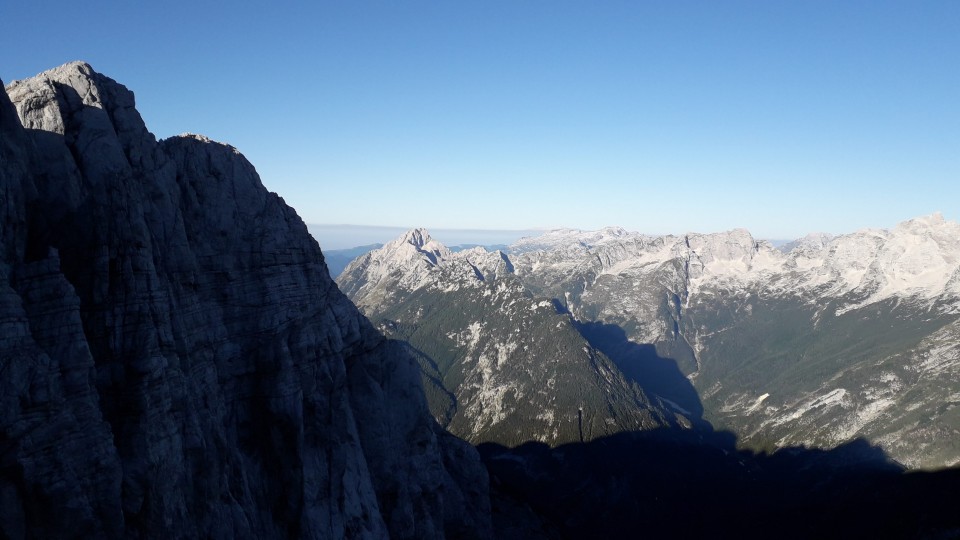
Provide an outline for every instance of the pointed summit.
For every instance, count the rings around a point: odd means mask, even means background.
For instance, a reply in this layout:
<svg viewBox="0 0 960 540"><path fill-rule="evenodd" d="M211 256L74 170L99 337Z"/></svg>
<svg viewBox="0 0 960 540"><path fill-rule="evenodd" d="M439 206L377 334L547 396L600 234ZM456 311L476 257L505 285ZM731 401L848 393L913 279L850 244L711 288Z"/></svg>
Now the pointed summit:
<svg viewBox="0 0 960 540"><path fill-rule="evenodd" d="M421 248L428 243L433 241L428 231L424 228L415 228L409 230L400 237L400 241L404 243L408 243L418 248Z"/></svg>
<svg viewBox="0 0 960 540"><path fill-rule="evenodd" d="M108 170L117 173L126 166L152 169L155 165L156 139L147 129L135 106L134 94L123 85L108 77L97 72L86 62L76 61L41 73L33 77L12 82L6 87L6 91L16 110L24 128L63 135L69 132L78 134L78 139L68 141L75 146L74 153L83 157L77 164L90 178L100 178ZM48 155L45 159L55 162L61 158ZM45 148L50 153L53 149Z"/></svg>
<svg viewBox="0 0 960 540"><path fill-rule="evenodd" d="M402 235L384 245L382 249L384 252L396 254L405 253L404 258L408 258L413 254L419 254L425 256L430 260L431 264L436 264L438 258L443 258L451 253L449 249L442 243L432 238L426 228L415 228L409 230ZM412 251L410 247L414 248Z"/></svg>
<svg viewBox="0 0 960 540"><path fill-rule="evenodd" d="M441 259L451 254L451 252L445 245L431 237L426 228L415 228L409 230L399 237L385 245L383 249L389 252L407 252L405 246L411 246L415 248L415 252L427 258L431 264L435 264Z"/></svg>
<svg viewBox="0 0 960 540"><path fill-rule="evenodd" d="M46 105L49 100L59 94L68 108L91 107L102 109L112 109L118 107L134 108L133 95L126 87L112 79L95 71L89 63L82 61L74 61L40 73L32 77L11 82L6 89L11 94L35 93L37 103L30 105L33 110L38 105ZM23 109L17 106L23 117ZM16 103L18 99L11 98Z"/></svg>

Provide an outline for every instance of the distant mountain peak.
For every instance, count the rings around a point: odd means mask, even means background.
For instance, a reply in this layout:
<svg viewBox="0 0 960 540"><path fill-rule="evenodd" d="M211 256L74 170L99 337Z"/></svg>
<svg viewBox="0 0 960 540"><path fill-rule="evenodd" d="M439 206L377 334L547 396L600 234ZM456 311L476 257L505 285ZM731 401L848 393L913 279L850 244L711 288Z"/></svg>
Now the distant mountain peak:
<svg viewBox="0 0 960 540"><path fill-rule="evenodd" d="M623 236L629 234L629 231L622 227L618 226L607 226L602 229L602 232L606 233L610 235L620 237L618 236Z"/></svg>
<svg viewBox="0 0 960 540"><path fill-rule="evenodd" d="M384 245L382 249L384 260L393 260L396 265L406 266L419 259L423 259L433 266L437 265L442 259L447 257L453 252L442 243L432 238L426 228L415 228L409 230L398 238Z"/></svg>
<svg viewBox="0 0 960 540"><path fill-rule="evenodd" d="M894 228L894 231L912 231L912 232L950 228L955 228L959 225L955 222L947 221L939 211L931 214L910 219L900 223Z"/></svg>
<svg viewBox="0 0 960 540"><path fill-rule="evenodd" d="M800 248L807 251L812 250L819 250L824 248L835 236L830 233L812 233L808 234L803 237L784 244L777 249L784 253L789 253L795 249Z"/></svg>
<svg viewBox="0 0 960 540"><path fill-rule="evenodd" d="M398 240L403 243L407 243L419 248L421 248L425 245L433 240L426 228L413 228L402 235Z"/></svg>

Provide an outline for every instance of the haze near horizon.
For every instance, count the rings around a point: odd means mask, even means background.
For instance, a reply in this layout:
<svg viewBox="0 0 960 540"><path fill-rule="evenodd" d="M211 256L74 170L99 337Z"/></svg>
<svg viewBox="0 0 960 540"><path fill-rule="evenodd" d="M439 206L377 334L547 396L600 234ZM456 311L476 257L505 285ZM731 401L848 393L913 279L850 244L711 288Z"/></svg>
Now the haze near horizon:
<svg viewBox="0 0 960 540"><path fill-rule="evenodd" d="M866 227L889 228L909 218L941 211L948 220L960 218L960 73L955 64L960 45L960 3L873 2L772 4L759 2L609 3L598 7L569 2L454 4L426 2L390 3L232 5L229 10L179 1L155 5L93 1L83 9L51 9L47 3L18 3L6 7L0 42L12 54L0 67L5 84L79 58L135 91L139 110L160 139L190 130L236 146L256 166L267 188L279 193L310 224L350 223L375 226L421 225L432 229L597 229L611 224L650 234L723 231L743 226L758 238L788 239L819 231L840 234ZM43 40L29 21L44 20Z"/></svg>

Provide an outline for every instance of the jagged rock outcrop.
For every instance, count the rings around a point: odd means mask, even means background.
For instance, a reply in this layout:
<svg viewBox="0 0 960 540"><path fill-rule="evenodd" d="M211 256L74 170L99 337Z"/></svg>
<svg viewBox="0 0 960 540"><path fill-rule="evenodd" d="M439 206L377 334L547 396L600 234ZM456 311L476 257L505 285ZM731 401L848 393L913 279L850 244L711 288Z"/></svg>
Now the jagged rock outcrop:
<svg viewBox="0 0 960 540"><path fill-rule="evenodd" d="M192 134L157 142L137 113L132 92L82 63L71 63L9 86L0 97L0 496L0 529L6 537L423 538L491 536L486 475L473 448L441 431L427 411L415 361L397 345L384 339L342 294L328 276L320 249L294 211L262 186L254 169L234 148Z"/></svg>

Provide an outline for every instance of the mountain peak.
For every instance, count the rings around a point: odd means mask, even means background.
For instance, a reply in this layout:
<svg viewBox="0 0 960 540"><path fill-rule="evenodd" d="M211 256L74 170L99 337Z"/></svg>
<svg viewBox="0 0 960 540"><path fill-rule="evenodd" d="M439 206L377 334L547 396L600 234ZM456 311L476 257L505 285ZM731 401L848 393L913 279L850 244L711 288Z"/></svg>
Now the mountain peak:
<svg viewBox="0 0 960 540"><path fill-rule="evenodd" d="M398 255L402 259L417 258L424 255L432 264L436 264L439 259L448 256L451 252L444 244L432 238L426 228L419 227L411 229L383 246L379 252L394 254L390 257L395 259Z"/></svg>
<svg viewBox="0 0 960 540"><path fill-rule="evenodd" d="M931 214L910 219L897 225L896 229L909 229L913 230L922 229L929 229L942 227L948 223L940 211L938 211Z"/></svg>
<svg viewBox="0 0 960 540"><path fill-rule="evenodd" d="M777 249L783 253L789 253L795 249L799 248L803 251L816 251L824 248L835 236L831 234L822 232L818 233L810 233L805 236L779 246Z"/></svg>
<svg viewBox="0 0 960 540"><path fill-rule="evenodd" d="M42 72L32 77L13 81L7 86L8 93L22 87L32 91L49 87L54 83L72 88L78 93L84 105L95 106L102 108L99 98L106 88L102 87L117 87L129 92L123 85L95 71L91 65L84 61L73 61Z"/></svg>
<svg viewBox="0 0 960 540"><path fill-rule="evenodd" d="M735 259L750 258L751 254L757 249L757 244L751 233L747 229L739 228L725 232L704 234L697 233L685 235L688 246L702 257L725 259Z"/></svg>
<svg viewBox="0 0 960 540"><path fill-rule="evenodd" d="M413 228L404 233L399 239L401 243L408 243L418 248L422 248L427 244L433 241L427 229L423 228Z"/></svg>
<svg viewBox="0 0 960 540"><path fill-rule="evenodd" d="M628 234L628 232L625 228L618 226L607 226L602 229L602 232L612 236L618 237L623 236Z"/></svg>
<svg viewBox="0 0 960 540"><path fill-rule="evenodd" d="M122 84L97 72L87 62L75 61L43 72L33 77L12 82L5 89L16 110L22 125L27 129L64 135L69 132L81 135L83 140L74 142L84 150L80 166L87 168L89 173L108 163L121 164L116 158L122 153L129 166L143 166L149 168L155 166L156 139L148 130L136 109L134 94Z"/></svg>
<svg viewBox="0 0 960 540"><path fill-rule="evenodd" d="M72 61L46 71L41 74L55 74L63 72L79 72L90 76L99 75L88 62L80 60Z"/></svg>
<svg viewBox="0 0 960 540"><path fill-rule="evenodd" d="M55 80L61 80L66 78L73 77L79 74L87 78L91 78L102 75L95 71L88 62L76 60L78 61L72 61L44 71L32 77L24 79L12 81L10 85L13 85L34 79L43 78Z"/></svg>

